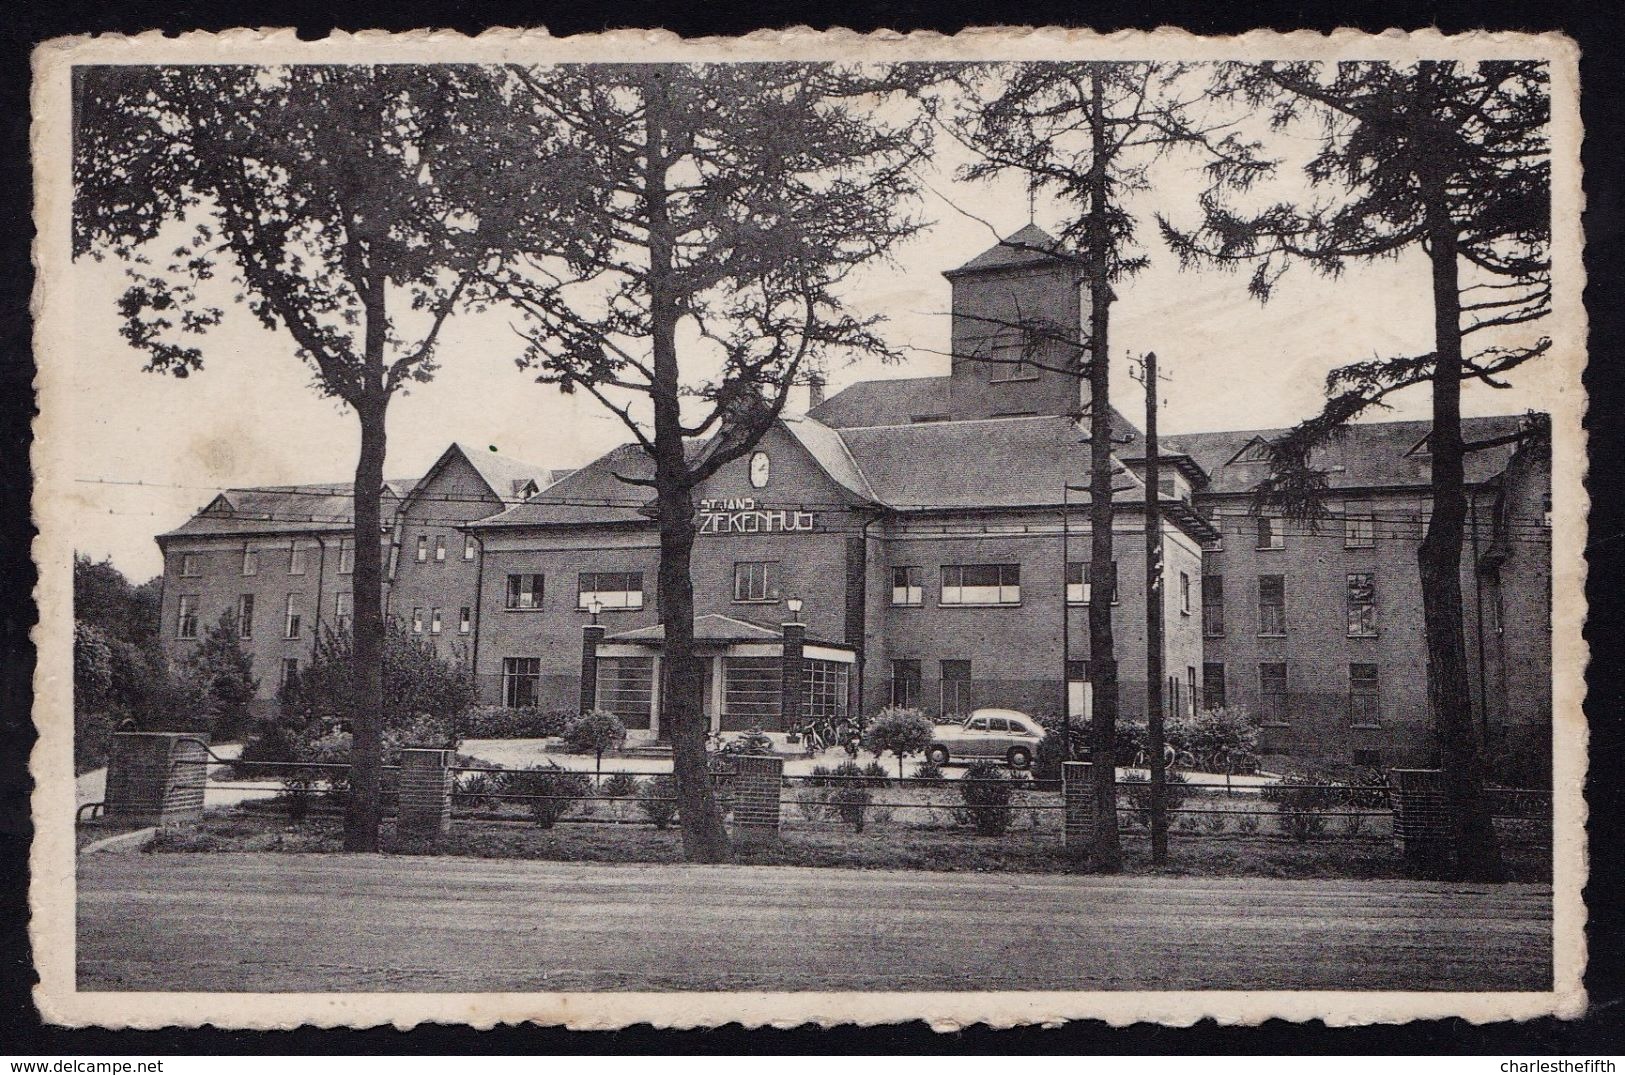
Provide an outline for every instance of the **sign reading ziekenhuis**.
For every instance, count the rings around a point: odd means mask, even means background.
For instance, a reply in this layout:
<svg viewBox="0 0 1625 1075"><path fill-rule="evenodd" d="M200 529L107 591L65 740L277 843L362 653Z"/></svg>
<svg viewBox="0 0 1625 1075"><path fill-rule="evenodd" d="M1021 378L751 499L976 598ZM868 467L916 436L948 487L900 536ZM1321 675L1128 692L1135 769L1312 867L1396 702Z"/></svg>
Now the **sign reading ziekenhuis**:
<svg viewBox="0 0 1625 1075"><path fill-rule="evenodd" d="M811 532L816 530L814 512L789 509L772 509L758 506L756 499L751 497L701 499L699 503L698 534Z"/></svg>

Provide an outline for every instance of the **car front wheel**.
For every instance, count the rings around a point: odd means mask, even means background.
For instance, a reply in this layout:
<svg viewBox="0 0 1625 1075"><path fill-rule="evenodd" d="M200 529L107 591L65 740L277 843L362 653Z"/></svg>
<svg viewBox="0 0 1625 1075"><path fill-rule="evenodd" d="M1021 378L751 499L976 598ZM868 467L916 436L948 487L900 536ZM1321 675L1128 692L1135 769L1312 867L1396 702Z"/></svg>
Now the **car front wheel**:
<svg viewBox="0 0 1625 1075"><path fill-rule="evenodd" d="M1007 756L1009 764L1013 769L1024 770L1028 768L1031 762L1031 753L1025 748L1017 747L1011 749Z"/></svg>
<svg viewBox="0 0 1625 1075"><path fill-rule="evenodd" d="M946 747L939 745L932 745L927 752L927 757L931 763L939 768L949 763L949 752Z"/></svg>

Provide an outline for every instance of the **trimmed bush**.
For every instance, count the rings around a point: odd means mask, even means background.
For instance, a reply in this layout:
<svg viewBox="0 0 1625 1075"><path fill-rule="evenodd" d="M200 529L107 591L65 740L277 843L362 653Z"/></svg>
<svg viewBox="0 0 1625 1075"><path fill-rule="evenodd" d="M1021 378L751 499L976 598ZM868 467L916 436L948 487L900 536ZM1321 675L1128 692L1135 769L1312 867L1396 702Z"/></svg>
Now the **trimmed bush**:
<svg viewBox="0 0 1625 1075"><path fill-rule="evenodd" d="M1017 786L1003 766L993 763L984 762L971 765L957 784L969 818L977 834L985 836L1000 836L1008 829L1011 819L1011 803Z"/></svg>
<svg viewBox="0 0 1625 1075"><path fill-rule="evenodd" d="M595 756L595 773L600 774L602 757L606 751L618 748L627 739L627 730L619 718L612 713L600 710L593 710L580 715L565 728L564 741L566 749L574 753L591 754Z"/></svg>
<svg viewBox="0 0 1625 1075"><path fill-rule="evenodd" d="M587 774L569 770L550 762L545 765L514 772L509 776L506 791L512 795L537 796L523 801L540 827L549 828L566 815L577 802L591 795L591 782Z"/></svg>
<svg viewBox="0 0 1625 1075"><path fill-rule="evenodd" d="M666 830L676 817L678 809L676 797L677 790L675 776L663 774L638 782L636 793L639 807L646 817L659 830Z"/></svg>
<svg viewBox="0 0 1625 1075"><path fill-rule="evenodd" d="M900 707L885 707L870 721L863 739L864 748L878 756L890 752L898 758L898 776L902 779L904 759L907 755L924 753L935 737L935 727L920 710Z"/></svg>
<svg viewBox="0 0 1625 1075"><path fill-rule="evenodd" d="M634 796L637 791L637 780L631 774L618 772L601 782L598 789L599 796L608 799L622 799Z"/></svg>
<svg viewBox="0 0 1625 1075"><path fill-rule="evenodd" d="M1325 812L1335 810L1349 800L1348 789L1322 773L1287 774L1278 784L1268 785L1261 791L1261 798L1277 807L1279 825L1283 833L1300 842L1323 833L1326 827Z"/></svg>
<svg viewBox="0 0 1625 1075"><path fill-rule="evenodd" d="M477 810L492 810L502 805L501 793L507 790L508 774L488 772L461 773L454 785L454 806L463 806Z"/></svg>
<svg viewBox="0 0 1625 1075"><path fill-rule="evenodd" d="M532 708L516 709L500 707L483 707L470 710L462 719L461 738L476 739L554 738L563 735L569 723L580 715L572 710L544 710Z"/></svg>
<svg viewBox="0 0 1625 1075"><path fill-rule="evenodd" d="M853 827L857 833L863 832L868 808L871 801L870 780L863 769L851 762L844 762L832 772L831 787L827 794L827 800L842 820Z"/></svg>

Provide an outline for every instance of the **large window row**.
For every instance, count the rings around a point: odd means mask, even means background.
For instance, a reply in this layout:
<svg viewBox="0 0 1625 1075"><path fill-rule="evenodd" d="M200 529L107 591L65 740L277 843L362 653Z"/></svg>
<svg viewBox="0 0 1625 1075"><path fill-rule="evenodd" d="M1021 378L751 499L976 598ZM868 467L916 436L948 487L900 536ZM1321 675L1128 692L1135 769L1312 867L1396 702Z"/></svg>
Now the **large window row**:
<svg viewBox="0 0 1625 1075"><path fill-rule="evenodd" d="M238 574L243 577L253 577L260 574L265 553L275 553L286 568L286 574L295 576L306 575L311 546L322 547L320 542L304 539L294 539L286 543L266 545L245 542L239 548L235 558ZM178 573L180 578L198 578L203 576L204 553L191 551L178 553ZM352 538L340 538L336 550L336 569L339 574L351 574L354 569L354 547Z"/></svg>
<svg viewBox="0 0 1625 1075"><path fill-rule="evenodd" d="M1347 637L1375 637L1379 634L1375 576L1371 572L1346 573L1344 580L1344 604ZM1284 637L1288 631L1286 575L1264 574L1256 577L1257 611L1257 634L1261 637ZM1202 609L1204 634L1211 636L1226 635L1225 575L1214 573L1202 577ZM1182 580L1182 594L1186 586Z"/></svg>

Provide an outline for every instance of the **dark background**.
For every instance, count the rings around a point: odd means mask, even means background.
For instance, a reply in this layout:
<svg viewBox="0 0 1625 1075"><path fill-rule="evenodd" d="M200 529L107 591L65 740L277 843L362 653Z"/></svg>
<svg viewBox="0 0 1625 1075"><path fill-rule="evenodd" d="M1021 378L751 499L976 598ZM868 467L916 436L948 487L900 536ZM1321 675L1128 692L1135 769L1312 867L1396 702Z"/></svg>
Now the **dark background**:
<svg viewBox="0 0 1625 1075"><path fill-rule="evenodd" d="M1618 469L1625 402L1620 353L1621 148L1625 91L1619 42L1625 19L1609 0L1545 0L1529 3L1126 2L808 3L791 7L752 0L571 0L567 3L320 3L128 2L20 3L0 17L0 267L0 667L0 957L0 1054L397 1053L847 1052L1352 1053L1616 1054L1625 1050L1620 930L1621 704L1625 636L1616 626L1625 607L1619 571L1625 556L1625 501ZM632 26L659 26L690 37L796 25L946 32L989 24L1085 26L1100 31L1173 26L1208 35L1258 29L1329 31L1333 28L1564 31L1581 43L1590 363L1586 376L1591 444L1588 704L1593 775L1588 785L1591 860L1588 988L1593 1008L1584 1020L1478 1027L1456 1020L1351 1029L1273 1022L1259 1028L1112 1028L1089 1022L1055 1030L932 1032L922 1025L866 1030L746 1031L737 1026L708 1031L574 1034L537 1028L505 1028L483 1033L459 1027L258 1033L213 1030L149 1032L66 1031L42 1026L29 998L34 978L27 931L32 652L27 636L34 619L28 454L33 410L30 296L31 168L28 153L29 53L38 42L64 35L294 26L306 40L337 30L438 28L474 33L493 27L542 25L558 36Z"/></svg>

